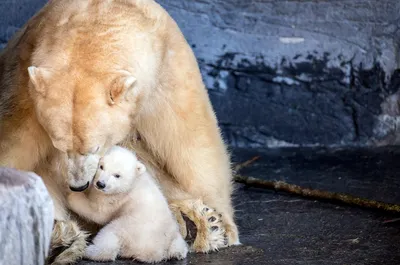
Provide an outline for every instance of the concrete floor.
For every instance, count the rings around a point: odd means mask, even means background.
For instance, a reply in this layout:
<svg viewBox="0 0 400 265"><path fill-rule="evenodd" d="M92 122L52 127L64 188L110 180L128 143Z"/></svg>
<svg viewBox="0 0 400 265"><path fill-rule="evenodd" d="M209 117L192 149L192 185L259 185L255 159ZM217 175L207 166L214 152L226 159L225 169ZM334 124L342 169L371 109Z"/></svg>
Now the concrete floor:
<svg viewBox="0 0 400 265"><path fill-rule="evenodd" d="M238 183L235 199L237 214L237 222L240 229L243 246L229 248L213 254L192 254L184 261L170 261L162 264L188 264L243 265L247 264L320 265L340 264L359 265L377 264L394 265L400 264L400 222L384 223L384 221L399 218L400 215L367 210L342 205L303 199L298 197L266 190L247 188ZM248 168L243 169L243 173L262 178L283 180L313 187L323 187L333 191L351 192L360 196L392 202L399 202L400 192L400 178L397 169L400 160L400 151L394 148L341 150L307 149L293 149L260 151L250 150L235 150L233 160L244 161L255 155L261 155L261 159ZM110 264L137 264L130 261L118 261ZM98 263L81 260L80 265L93 265Z"/></svg>

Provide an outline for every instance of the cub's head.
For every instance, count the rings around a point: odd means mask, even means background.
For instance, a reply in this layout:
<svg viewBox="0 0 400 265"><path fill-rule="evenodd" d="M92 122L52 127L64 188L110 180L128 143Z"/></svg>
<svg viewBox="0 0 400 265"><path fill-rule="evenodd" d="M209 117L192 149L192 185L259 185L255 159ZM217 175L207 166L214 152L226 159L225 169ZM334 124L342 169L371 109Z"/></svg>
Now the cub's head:
<svg viewBox="0 0 400 265"><path fill-rule="evenodd" d="M136 178L138 177L146 171L146 167L138 160L135 154L128 150L114 145L100 160L99 165L93 184L95 188L107 194L112 194L129 192L132 188Z"/></svg>
<svg viewBox="0 0 400 265"><path fill-rule="evenodd" d="M74 191L82 191L87 188L95 175L100 157L112 146L120 142L128 135L131 130L132 123L137 113L141 100L141 91L138 87L136 80L132 73L124 70L111 71L107 73L90 72L81 70L67 69L62 70L45 67L30 66L28 70L29 76L29 91L34 104L37 118L53 143L54 147L68 154L68 181L70 188Z"/></svg>

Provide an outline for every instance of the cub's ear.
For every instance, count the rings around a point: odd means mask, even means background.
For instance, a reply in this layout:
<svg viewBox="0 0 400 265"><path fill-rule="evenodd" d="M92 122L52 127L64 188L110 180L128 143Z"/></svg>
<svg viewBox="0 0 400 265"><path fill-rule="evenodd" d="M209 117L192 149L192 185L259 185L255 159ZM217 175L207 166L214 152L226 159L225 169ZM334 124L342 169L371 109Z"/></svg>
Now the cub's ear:
<svg viewBox="0 0 400 265"><path fill-rule="evenodd" d="M41 94L43 96L47 95L46 94L45 80L49 78L51 74L50 71L46 69L33 66L31 66L27 68L30 80L32 82L33 86L37 93Z"/></svg>
<svg viewBox="0 0 400 265"><path fill-rule="evenodd" d="M109 94L109 102L110 104L114 104L119 101L122 101L123 99L127 99L127 95L132 91L134 87L136 82L136 78L126 71L122 71L122 76L119 77L115 79L111 87Z"/></svg>
<svg viewBox="0 0 400 265"><path fill-rule="evenodd" d="M140 162L137 162L136 168L137 172L139 175L143 174L146 170L146 169L145 165Z"/></svg>

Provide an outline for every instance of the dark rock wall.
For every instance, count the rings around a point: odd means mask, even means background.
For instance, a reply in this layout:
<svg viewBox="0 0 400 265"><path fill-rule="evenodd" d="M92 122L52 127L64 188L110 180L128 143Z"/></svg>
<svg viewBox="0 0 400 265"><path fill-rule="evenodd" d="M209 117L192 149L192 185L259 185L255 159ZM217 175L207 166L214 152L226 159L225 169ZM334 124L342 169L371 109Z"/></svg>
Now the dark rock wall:
<svg viewBox="0 0 400 265"><path fill-rule="evenodd" d="M202 73L226 140L233 146L248 147L315 145L376 145L397 144L400 140L396 137L400 122L398 96L397 92L400 86L400 28L400 0L338 0L334 1L322 0L309 1L287 0L280 1L264 0L157 0L176 20L191 45L198 59ZM44 4L46 0L0 2L0 26L0 41L4 43L34 12Z"/></svg>

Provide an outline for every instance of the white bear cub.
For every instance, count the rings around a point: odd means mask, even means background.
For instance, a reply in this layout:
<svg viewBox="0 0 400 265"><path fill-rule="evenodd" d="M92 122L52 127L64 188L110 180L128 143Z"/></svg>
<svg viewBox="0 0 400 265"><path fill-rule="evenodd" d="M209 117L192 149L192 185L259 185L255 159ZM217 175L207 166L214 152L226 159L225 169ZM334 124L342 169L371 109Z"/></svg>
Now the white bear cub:
<svg viewBox="0 0 400 265"><path fill-rule="evenodd" d="M151 263L158 262L172 258L181 259L185 258L188 252L188 247L180 233L178 225L169 207L166 199L159 188L142 163L138 161L136 155L127 149L116 146L108 151L101 159L92 185L87 192L72 192L68 197L68 202L71 209L81 216L104 226L95 237L92 244L87 247L85 257L89 259L100 261L109 261L114 260L119 256L125 258L132 258L139 261Z"/></svg>

